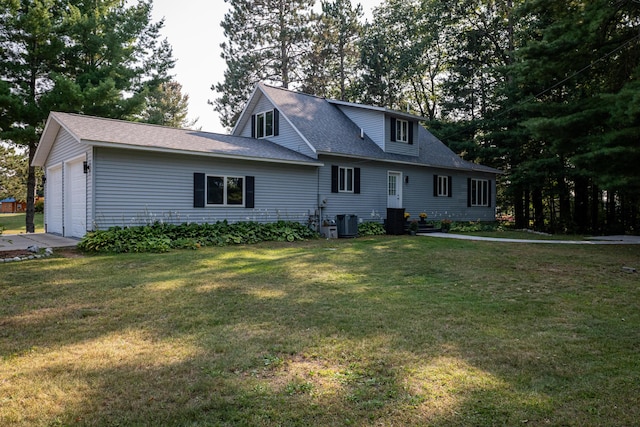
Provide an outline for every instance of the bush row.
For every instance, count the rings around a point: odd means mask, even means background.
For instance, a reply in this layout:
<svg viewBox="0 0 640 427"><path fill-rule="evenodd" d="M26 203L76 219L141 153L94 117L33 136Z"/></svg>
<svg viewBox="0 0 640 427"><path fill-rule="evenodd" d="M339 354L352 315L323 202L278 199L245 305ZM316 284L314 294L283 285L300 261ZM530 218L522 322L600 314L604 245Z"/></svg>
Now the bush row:
<svg viewBox="0 0 640 427"><path fill-rule="evenodd" d="M383 235L387 233L383 224L375 222L363 222L358 224L358 236L363 237L361 236L366 236Z"/></svg>
<svg viewBox="0 0 640 427"><path fill-rule="evenodd" d="M264 241L286 241L290 242L309 239L317 237L317 233L304 225L296 222L280 221L272 223L240 222L231 224L226 221L208 224L185 223L178 225L157 222L149 226L119 227L113 227L107 230L100 230L87 233L79 243L77 247L83 251L101 253L164 252L177 248L196 249L202 246L223 246L235 244L252 244Z"/></svg>

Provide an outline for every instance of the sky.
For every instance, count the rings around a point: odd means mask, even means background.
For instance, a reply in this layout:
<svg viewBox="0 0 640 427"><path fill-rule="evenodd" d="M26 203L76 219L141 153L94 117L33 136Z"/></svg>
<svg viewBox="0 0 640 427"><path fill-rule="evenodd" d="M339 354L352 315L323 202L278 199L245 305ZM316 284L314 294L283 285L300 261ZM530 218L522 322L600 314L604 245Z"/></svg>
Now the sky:
<svg viewBox="0 0 640 427"><path fill-rule="evenodd" d="M226 40L220 24L230 5L222 0L154 0L152 15L154 23L164 18L164 26L162 33L172 46L176 65L171 73L176 81L182 85L182 93L189 95L189 119L199 118L195 127L201 127L203 131L227 133L213 107L206 102L214 99L218 96L210 87L224 79L223 73L226 67L225 62L221 58L222 51L219 45ZM357 2L353 0L351 2L362 4L365 14L365 19L371 20L371 10L383 0L361 0Z"/></svg>

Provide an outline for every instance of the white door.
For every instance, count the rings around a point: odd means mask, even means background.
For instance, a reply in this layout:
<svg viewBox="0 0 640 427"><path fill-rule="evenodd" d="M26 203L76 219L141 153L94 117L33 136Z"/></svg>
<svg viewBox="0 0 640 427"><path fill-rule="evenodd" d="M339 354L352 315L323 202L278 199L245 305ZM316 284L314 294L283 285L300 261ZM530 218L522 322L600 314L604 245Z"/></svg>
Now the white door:
<svg viewBox="0 0 640 427"><path fill-rule="evenodd" d="M62 173L62 165L47 169L46 178L45 213L46 231L50 233L63 234L63 208Z"/></svg>
<svg viewBox="0 0 640 427"><path fill-rule="evenodd" d="M389 171L388 174L388 208L402 208L402 172L393 172Z"/></svg>
<svg viewBox="0 0 640 427"><path fill-rule="evenodd" d="M71 237L83 237L86 233L86 177L83 166L84 157L79 159L71 161L65 164L65 192L64 222L65 228L64 235Z"/></svg>

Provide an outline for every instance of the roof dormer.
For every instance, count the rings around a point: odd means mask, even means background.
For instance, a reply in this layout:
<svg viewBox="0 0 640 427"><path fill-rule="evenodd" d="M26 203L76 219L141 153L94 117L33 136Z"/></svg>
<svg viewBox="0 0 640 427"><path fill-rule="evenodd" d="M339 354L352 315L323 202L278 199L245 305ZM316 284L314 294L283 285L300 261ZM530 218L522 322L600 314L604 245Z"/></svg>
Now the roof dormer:
<svg viewBox="0 0 640 427"><path fill-rule="evenodd" d="M352 103L343 101L327 100L335 105L356 124L384 151L388 153L419 156L418 144L414 144L414 138L418 130L419 122L425 120L423 117L391 110L386 108Z"/></svg>

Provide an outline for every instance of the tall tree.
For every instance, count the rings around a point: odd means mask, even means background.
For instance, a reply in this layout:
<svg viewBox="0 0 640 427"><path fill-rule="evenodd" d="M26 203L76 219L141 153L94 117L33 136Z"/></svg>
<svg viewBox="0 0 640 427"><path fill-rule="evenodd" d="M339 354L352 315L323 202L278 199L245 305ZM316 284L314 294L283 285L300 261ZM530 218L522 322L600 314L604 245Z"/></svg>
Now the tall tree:
<svg viewBox="0 0 640 427"><path fill-rule="evenodd" d="M182 85L175 81L170 81L160 85L156 90L151 91L147 99L147 105L141 116L143 122L178 128L192 128L196 123L198 119L192 120L188 120L188 114L189 94L182 94Z"/></svg>
<svg viewBox="0 0 640 427"><path fill-rule="evenodd" d="M8 118L0 131L0 139L27 147L31 164L46 117L51 109L118 118L131 118L140 113L144 105L147 90L157 86L168 78L167 73L174 63L168 42L159 40L159 31L163 23L151 23L151 1L140 1L129 8L123 0L101 0L88 2L81 0L0 0L0 80L10 89L8 98L0 97L2 107ZM26 232L33 232L35 169L30 166L26 197L27 203Z"/></svg>
<svg viewBox="0 0 640 427"><path fill-rule="evenodd" d="M535 139L546 147L544 158L553 159L556 166L551 170L553 187L547 189L549 203L558 197L560 225L581 231L599 231L606 227L612 229L618 226L637 227L639 192L636 169L629 164L639 159L640 147L637 143L638 105L632 93L637 93L640 62L640 19L640 5L633 2L611 2L603 0L573 2L570 6L551 7L544 2L531 1L525 11L547 25L539 27L538 34L520 50L519 79L520 86L532 88L538 102L530 103L528 119L524 123ZM607 195L607 216L602 218L599 213L603 189ZM619 217L622 211L636 211L629 218ZM556 216L550 211L548 218L553 222Z"/></svg>
<svg viewBox="0 0 640 427"><path fill-rule="evenodd" d="M360 21L363 16L363 10L360 4L353 6L350 0L340 0L326 1L321 1L322 12L314 25L312 36L312 47L306 61L305 80L301 90L307 93L343 100L350 100L353 96L352 91L356 81L359 64L359 42L363 27Z"/></svg>
<svg viewBox="0 0 640 427"><path fill-rule="evenodd" d="M309 24L312 18L312 10L315 0L224 0L230 3L230 10L221 22L227 42L221 44L223 58L226 62L227 68L224 73L224 81L213 85L212 89L221 95L210 103L221 116L221 121L224 126L230 128L234 125L255 84L262 80L285 88L299 84L304 80L303 67L303 59L309 50Z"/></svg>

